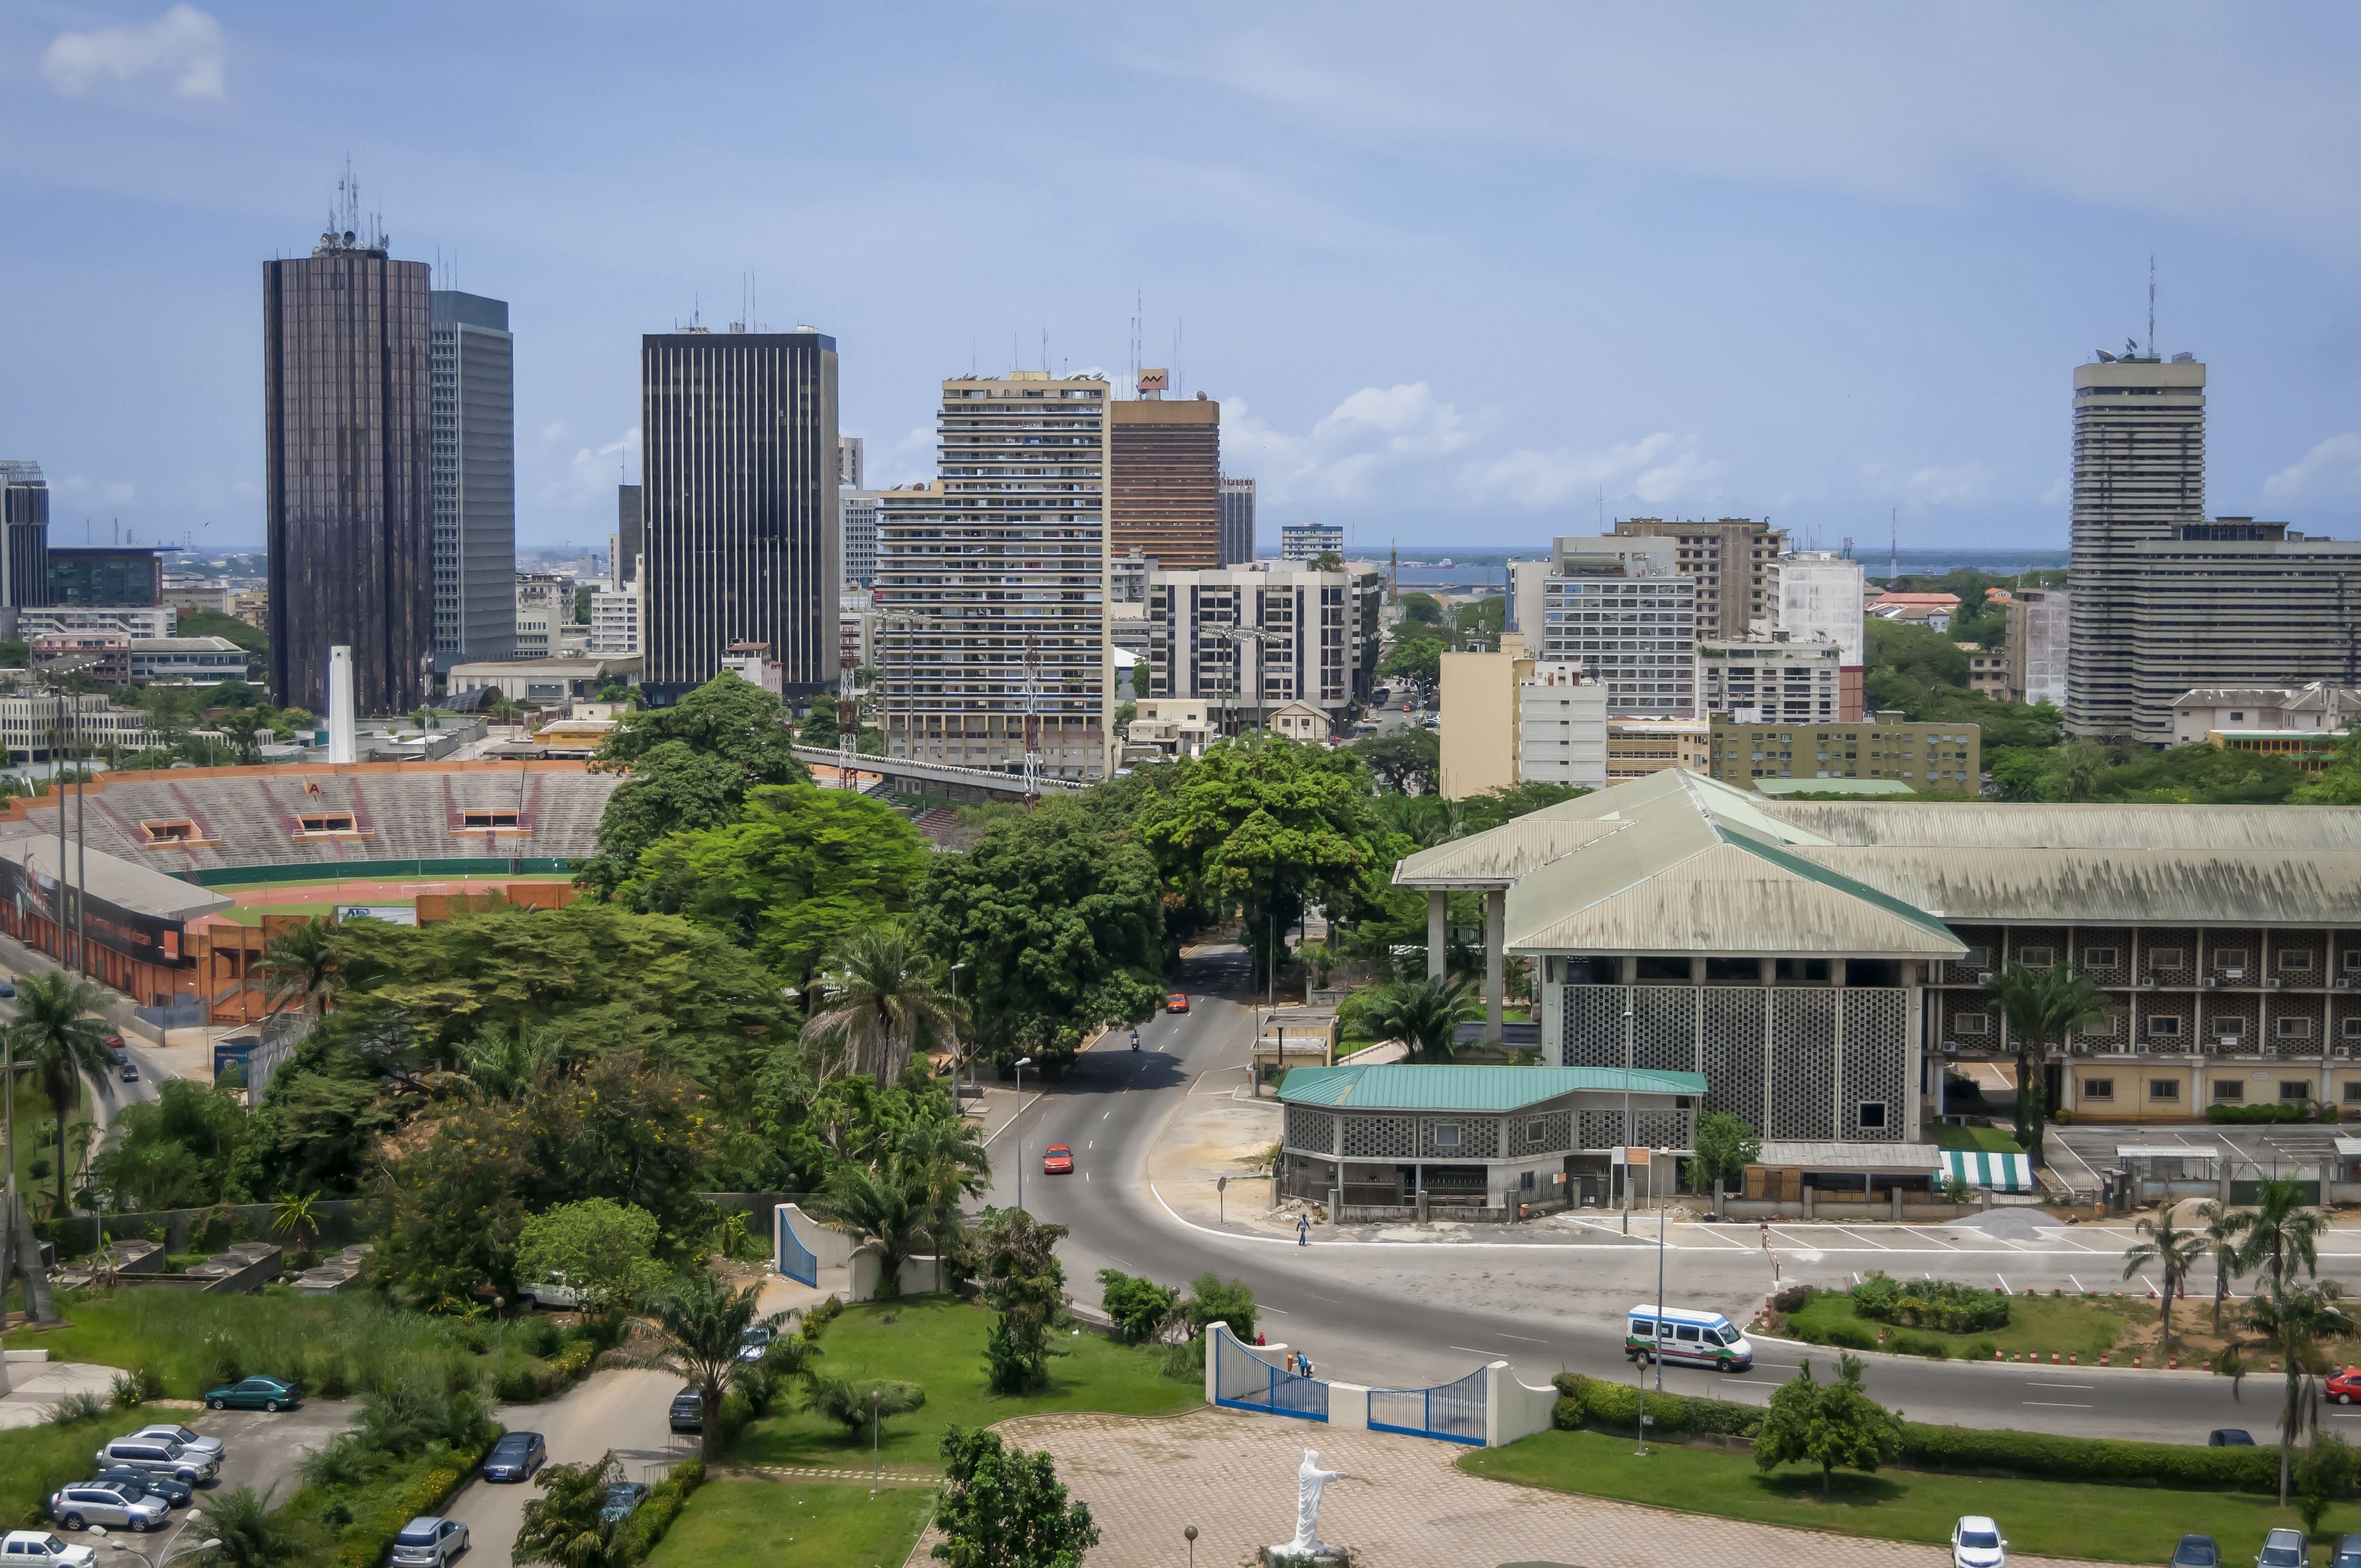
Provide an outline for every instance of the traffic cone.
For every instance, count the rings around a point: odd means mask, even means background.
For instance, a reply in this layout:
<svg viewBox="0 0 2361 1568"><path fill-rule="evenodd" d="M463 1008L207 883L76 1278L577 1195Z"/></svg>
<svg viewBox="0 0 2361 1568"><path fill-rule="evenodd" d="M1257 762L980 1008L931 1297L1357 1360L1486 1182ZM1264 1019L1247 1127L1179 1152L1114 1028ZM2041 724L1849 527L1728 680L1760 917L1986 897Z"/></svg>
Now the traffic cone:
<svg viewBox="0 0 2361 1568"><path fill-rule="evenodd" d="M2007 1352L1996 1347L1993 1359L1997 1361L2005 1361L2007 1357Z"/></svg>
<svg viewBox="0 0 2361 1568"><path fill-rule="evenodd" d="M2136 1355L2132 1358L2132 1365L2134 1368L2138 1368L2142 1366L2142 1358Z"/></svg>
<svg viewBox="0 0 2361 1568"><path fill-rule="evenodd" d="M2068 1358L2070 1365L2079 1365L2079 1352L2070 1352Z"/></svg>
<svg viewBox="0 0 2361 1568"><path fill-rule="evenodd" d="M2053 1350L2050 1354L2050 1362L2053 1365L2059 1364L2059 1353Z"/></svg>
<svg viewBox="0 0 2361 1568"><path fill-rule="evenodd" d="M2176 1355L2169 1359L2169 1369L2178 1369L2179 1362L2179 1357Z"/></svg>

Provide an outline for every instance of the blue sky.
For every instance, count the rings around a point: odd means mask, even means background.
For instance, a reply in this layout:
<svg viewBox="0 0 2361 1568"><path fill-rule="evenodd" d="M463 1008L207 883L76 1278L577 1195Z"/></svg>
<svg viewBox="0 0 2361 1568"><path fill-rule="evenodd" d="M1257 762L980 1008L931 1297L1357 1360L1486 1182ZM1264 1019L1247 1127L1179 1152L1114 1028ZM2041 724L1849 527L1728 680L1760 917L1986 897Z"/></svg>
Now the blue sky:
<svg viewBox="0 0 2361 1568"><path fill-rule="evenodd" d="M508 299L517 336L520 543L603 543L620 460L634 476L638 334L735 316L751 274L764 323L814 323L840 342L843 429L866 437L873 483L928 474L935 382L1012 363L1126 370L1135 297L1144 300L1146 359L1224 402L1225 467L1262 481L1264 521L1336 521L1358 545L1523 545L1619 514L1763 514L1820 542L1883 543L1894 508L1905 547L2063 544L2070 367L2145 330L2148 257L2159 269L2158 345L2212 366L2210 505L2361 535L2360 13L2325 5L1308 5L413 4L382 6L16 1L0 12L1 455L40 460L57 488L58 533L260 540L259 262L309 247L347 156L401 257L446 262L456 286Z"/></svg>

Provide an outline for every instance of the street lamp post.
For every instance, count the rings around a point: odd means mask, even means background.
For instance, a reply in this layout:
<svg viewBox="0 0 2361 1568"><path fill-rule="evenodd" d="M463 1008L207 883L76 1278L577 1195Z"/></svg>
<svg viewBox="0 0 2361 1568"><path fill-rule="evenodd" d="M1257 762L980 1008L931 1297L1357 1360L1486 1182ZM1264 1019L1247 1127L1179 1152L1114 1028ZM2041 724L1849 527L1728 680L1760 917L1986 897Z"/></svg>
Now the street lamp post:
<svg viewBox="0 0 2361 1568"><path fill-rule="evenodd" d="M1623 1014L1626 1051L1626 1060L1623 1076L1623 1104L1621 1123L1621 1145L1623 1178L1623 1197L1621 1228L1624 1234L1629 1234L1632 1192L1631 1167L1629 1159L1632 1140L1631 1079L1634 1058L1634 1014L1631 988L1627 987Z"/></svg>
<svg viewBox="0 0 2361 1568"><path fill-rule="evenodd" d="M224 1544L219 1539L211 1539L199 1543L169 1551L159 1559L152 1557L146 1552L117 1540L108 1540L106 1543L111 1551L138 1557L149 1568L159 1568L178 1558L203 1552L217 1550ZM92 1526L88 1533L103 1538L107 1535L104 1526ZM197 1522L201 1515L182 1521L183 1523Z"/></svg>
<svg viewBox="0 0 2361 1568"><path fill-rule="evenodd" d="M881 1478L878 1439L879 1411L882 1399L882 1387L873 1387L870 1396L873 1438L873 1479L872 1497L875 1497L879 1489Z"/></svg>
<svg viewBox="0 0 2361 1568"><path fill-rule="evenodd" d="M1017 1209L1023 1210L1023 1181L1025 1171L1025 1157L1022 1135L1022 1119L1024 1112L1022 1094L1022 1069L1032 1062L1030 1056L1017 1058L1015 1066L1016 1099L1018 1102L1016 1114L1017 1139Z"/></svg>
<svg viewBox="0 0 2361 1568"><path fill-rule="evenodd" d="M1184 1539L1188 1544L1189 1563L1190 1568L1193 1568L1193 1554L1194 1543L1198 1536L1198 1528L1191 1524L1184 1528Z"/></svg>

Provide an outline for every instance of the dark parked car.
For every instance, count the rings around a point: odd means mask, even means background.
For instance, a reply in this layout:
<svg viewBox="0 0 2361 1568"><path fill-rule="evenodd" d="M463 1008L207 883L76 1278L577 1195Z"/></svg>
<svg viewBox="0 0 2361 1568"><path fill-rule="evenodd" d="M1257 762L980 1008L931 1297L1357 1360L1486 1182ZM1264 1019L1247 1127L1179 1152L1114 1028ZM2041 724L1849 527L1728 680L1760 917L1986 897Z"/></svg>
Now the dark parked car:
<svg viewBox="0 0 2361 1568"><path fill-rule="evenodd" d="M2347 1533L2339 1537L2329 1560L2329 1568L2361 1568L2361 1534Z"/></svg>
<svg viewBox="0 0 2361 1568"><path fill-rule="evenodd" d="M2210 1447L2255 1446L2254 1440L2249 1432L2242 1429L2215 1429L2209 1433L2206 1444Z"/></svg>
<svg viewBox="0 0 2361 1568"><path fill-rule="evenodd" d="M110 1466L100 1471L92 1478L93 1484L115 1486L134 1485L140 1486L148 1494L161 1498L171 1508L186 1507L193 1497L193 1488L175 1477L125 1466Z"/></svg>
<svg viewBox="0 0 2361 1568"><path fill-rule="evenodd" d="M0 982L0 998L12 999L16 996L16 991L13 983Z"/></svg>
<svg viewBox="0 0 2361 1568"><path fill-rule="evenodd" d="M607 1488L605 1504L600 1512L601 1521L609 1526L617 1524L628 1518L644 1500L650 1489L645 1484L633 1482L614 1484Z"/></svg>
<svg viewBox="0 0 2361 1568"><path fill-rule="evenodd" d="M543 1435L530 1431L509 1431L499 1440L483 1462L482 1474L485 1481L522 1483L529 1480L548 1457Z"/></svg>
<svg viewBox="0 0 2361 1568"><path fill-rule="evenodd" d="M2170 1562L2170 1568L2220 1568L2220 1556L2217 1544L2213 1538L2201 1534L2185 1534L2180 1540Z"/></svg>
<svg viewBox="0 0 2361 1568"><path fill-rule="evenodd" d="M235 1384L205 1391L203 1398L207 1408L217 1410L227 1409L258 1409L272 1412L295 1408L302 1402L300 1386L291 1380L263 1376L247 1376Z"/></svg>
<svg viewBox="0 0 2361 1568"><path fill-rule="evenodd" d="M134 1082L139 1080L139 1070L136 1064L126 1059L120 1065L119 1075L120 1081Z"/></svg>
<svg viewBox="0 0 2361 1568"><path fill-rule="evenodd" d="M669 1414L670 1430L677 1434L701 1432L701 1394L697 1387L686 1387L676 1393L671 1403Z"/></svg>

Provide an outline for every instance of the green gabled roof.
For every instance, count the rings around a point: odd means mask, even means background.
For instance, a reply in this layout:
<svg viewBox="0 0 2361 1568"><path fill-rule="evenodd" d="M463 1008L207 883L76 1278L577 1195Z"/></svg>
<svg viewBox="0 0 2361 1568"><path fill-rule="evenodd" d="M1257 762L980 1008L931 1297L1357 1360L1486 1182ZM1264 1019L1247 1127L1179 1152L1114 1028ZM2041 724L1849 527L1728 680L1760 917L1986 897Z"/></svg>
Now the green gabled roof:
<svg viewBox="0 0 2361 1568"><path fill-rule="evenodd" d="M1343 1108L1441 1112L1506 1113L1576 1091L1622 1092L1626 1087L1637 1093L1702 1096L1709 1088L1705 1076L1686 1072L1606 1068L1509 1067L1385 1064L1364 1066L1346 1065L1292 1069L1280 1082L1279 1098L1285 1102Z"/></svg>

